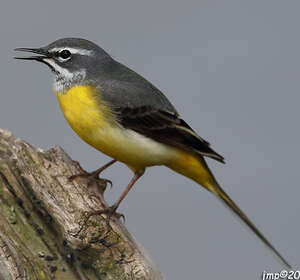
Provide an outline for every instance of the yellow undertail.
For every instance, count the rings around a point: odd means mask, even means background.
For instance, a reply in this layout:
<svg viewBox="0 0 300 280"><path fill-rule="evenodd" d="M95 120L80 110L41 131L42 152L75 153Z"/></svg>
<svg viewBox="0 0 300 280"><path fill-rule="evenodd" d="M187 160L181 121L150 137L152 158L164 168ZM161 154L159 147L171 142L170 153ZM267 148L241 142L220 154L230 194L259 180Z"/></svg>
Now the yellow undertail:
<svg viewBox="0 0 300 280"><path fill-rule="evenodd" d="M177 172L193 180L214 194L232 211L246 224L265 245L273 252L286 267L290 269L291 267L288 263L272 245L257 228L249 219L245 214L229 196L225 192L220 186L214 177L207 164L203 157L197 155L189 154L185 152L178 152L179 157L168 165L168 167Z"/></svg>

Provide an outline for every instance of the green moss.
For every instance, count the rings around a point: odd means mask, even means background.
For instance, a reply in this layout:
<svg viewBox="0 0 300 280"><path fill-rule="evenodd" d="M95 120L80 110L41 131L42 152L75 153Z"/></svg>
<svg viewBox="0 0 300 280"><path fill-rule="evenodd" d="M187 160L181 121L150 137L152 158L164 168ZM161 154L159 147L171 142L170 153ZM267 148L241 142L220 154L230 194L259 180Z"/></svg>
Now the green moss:
<svg viewBox="0 0 300 280"><path fill-rule="evenodd" d="M82 231L82 237L89 242L84 250L74 250L63 243L60 237L58 225L53 222L51 217L41 201L37 197L32 188L31 182L21 175L18 166L14 160L0 160L0 214L5 226L1 232L11 240L13 246L17 251L17 255L22 257L28 279L48 280L53 279L65 280L72 279L78 279L78 274L87 275L90 280L103 279L117 279L122 280L137 279L129 275L124 276L123 262L114 260L120 255L120 259L124 258L120 252L127 246L120 243L120 236L116 233L107 229L105 222L91 217L83 229L88 228ZM54 155L40 154L36 157L30 151L25 144L22 144L20 155L24 157L26 167L29 172L34 171L33 175L44 177L42 165L43 159L48 157L49 161L53 162ZM47 185L53 184L53 187L60 188L58 179L53 178ZM82 224L86 217L83 212L77 224ZM60 194L69 199L66 190ZM84 235L93 230L88 237ZM0 144L0 152L3 152L2 147Z"/></svg>
<svg viewBox="0 0 300 280"><path fill-rule="evenodd" d="M99 274L103 276L105 277L103 278L104 280L106 275L108 275L114 279L121 279L124 275L124 270L118 265L113 262L106 264L99 265L101 266L97 268Z"/></svg>

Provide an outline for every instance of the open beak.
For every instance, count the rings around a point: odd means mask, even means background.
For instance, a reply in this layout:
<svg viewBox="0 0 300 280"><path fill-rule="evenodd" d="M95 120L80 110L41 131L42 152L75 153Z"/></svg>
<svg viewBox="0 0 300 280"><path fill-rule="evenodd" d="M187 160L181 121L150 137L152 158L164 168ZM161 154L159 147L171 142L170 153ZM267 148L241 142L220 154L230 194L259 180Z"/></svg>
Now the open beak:
<svg viewBox="0 0 300 280"><path fill-rule="evenodd" d="M54 72L55 72L55 70L52 65L51 66L50 59L54 56L43 48L16 48L15 51L20 51L32 53L37 54L39 54L35 56L21 57L14 57L15 59L26 60L33 60L41 62L45 64Z"/></svg>
<svg viewBox="0 0 300 280"><path fill-rule="evenodd" d="M16 48L15 51L20 51L33 53L38 54L37 56L21 57L14 57L15 59L28 60L34 60L38 61L43 62L45 63L44 59L49 58L51 58L51 54L43 49L41 48Z"/></svg>

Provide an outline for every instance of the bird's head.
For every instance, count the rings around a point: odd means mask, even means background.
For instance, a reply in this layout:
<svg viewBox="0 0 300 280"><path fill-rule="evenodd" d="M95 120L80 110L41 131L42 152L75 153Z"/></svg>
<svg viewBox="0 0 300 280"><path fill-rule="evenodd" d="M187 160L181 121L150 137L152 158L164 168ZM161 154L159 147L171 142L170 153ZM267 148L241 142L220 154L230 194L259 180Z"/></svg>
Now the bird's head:
<svg viewBox="0 0 300 280"><path fill-rule="evenodd" d="M38 55L26 57L16 57L16 59L31 60L35 60L43 63L49 66L52 71L55 75L54 84L54 90L57 92L62 92L71 87L77 84L83 84L93 80L100 76L104 72L107 67L111 66L113 60L102 48L90 41L78 38L63 38L65 39L60 39L44 47L38 48L18 48L14 50L19 51L30 52Z"/></svg>

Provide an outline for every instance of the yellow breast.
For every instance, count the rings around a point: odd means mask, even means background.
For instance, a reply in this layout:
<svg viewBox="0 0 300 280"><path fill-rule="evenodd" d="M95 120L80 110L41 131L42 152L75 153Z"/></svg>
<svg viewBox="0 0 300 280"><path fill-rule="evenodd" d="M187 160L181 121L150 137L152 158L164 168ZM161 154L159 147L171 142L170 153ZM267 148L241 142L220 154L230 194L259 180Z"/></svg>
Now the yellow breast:
<svg viewBox="0 0 300 280"><path fill-rule="evenodd" d="M167 162L174 153L172 148L148 138L129 129L126 129L119 125L111 109L101 99L101 93L96 91L90 86L76 86L63 93L57 93L58 100L63 113L66 119L74 131L86 142L98 150L128 165L131 169L136 170L143 168L147 166L163 164Z"/></svg>
<svg viewBox="0 0 300 280"><path fill-rule="evenodd" d="M63 93L56 93L62 111L66 119L74 131L85 141L94 147L96 137L98 140L99 136L95 135L100 129L104 129L109 126L117 124L110 109L101 101L101 97L100 92L97 92L93 87L89 86L75 86Z"/></svg>

